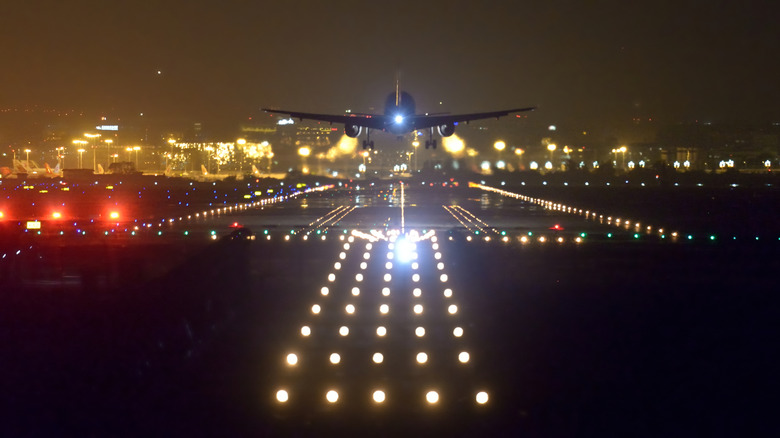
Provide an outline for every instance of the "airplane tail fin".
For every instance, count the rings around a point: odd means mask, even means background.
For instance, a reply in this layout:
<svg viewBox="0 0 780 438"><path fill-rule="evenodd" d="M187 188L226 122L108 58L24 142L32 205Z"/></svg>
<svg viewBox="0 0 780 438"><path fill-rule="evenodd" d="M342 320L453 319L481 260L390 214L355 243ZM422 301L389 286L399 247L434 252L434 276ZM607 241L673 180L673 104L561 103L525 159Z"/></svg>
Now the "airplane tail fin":
<svg viewBox="0 0 780 438"><path fill-rule="evenodd" d="M105 173L103 168L101 164L97 164L97 174L102 175Z"/></svg>
<svg viewBox="0 0 780 438"><path fill-rule="evenodd" d="M168 165L165 170L164 172L164 176L170 176L172 173L171 165Z"/></svg>
<svg viewBox="0 0 780 438"><path fill-rule="evenodd" d="M201 171L203 175L207 175L209 174L207 170L204 165L201 165Z"/></svg>
<svg viewBox="0 0 780 438"><path fill-rule="evenodd" d="M46 173L50 175L54 173L52 169L50 167L48 163L44 163L44 165Z"/></svg>
<svg viewBox="0 0 780 438"><path fill-rule="evenodd" d="M14 169L19 173L29 173L27 167L24 163L19 160L13 160Z"/></svg>
<svg viewBox="0 0 780 438"><path fill-rule="evenodd" d="M252 174L255 175L255 176L260 174L259 170L257 169L256 165L253 164L252 167Z"/></svg>

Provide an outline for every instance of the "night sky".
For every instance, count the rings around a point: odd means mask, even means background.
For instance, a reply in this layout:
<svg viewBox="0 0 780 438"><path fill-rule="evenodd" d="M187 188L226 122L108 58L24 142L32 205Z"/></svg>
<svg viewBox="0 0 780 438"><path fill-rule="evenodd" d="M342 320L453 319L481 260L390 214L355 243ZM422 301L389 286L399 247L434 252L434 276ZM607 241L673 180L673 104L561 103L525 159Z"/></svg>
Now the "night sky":
<svg viewBox="0 0 780 438"><path fill-rule="evenodd" d="M584 127L649 117L666 122L729 119L770 121L780 119L780 30L778 8L768 1L701 2L547 1L239 1L138 1L28 0L6 3L0 15L0 107L32 105L102 111L117 115L145 112L152 115L199 119L244 117L264 106L315 112L368 111L371 106L379 109L385 95L392 91L397 70L401 72L402 87L416 97L419 111L467 112L539 105L535 117L545 122Z"/></svg>

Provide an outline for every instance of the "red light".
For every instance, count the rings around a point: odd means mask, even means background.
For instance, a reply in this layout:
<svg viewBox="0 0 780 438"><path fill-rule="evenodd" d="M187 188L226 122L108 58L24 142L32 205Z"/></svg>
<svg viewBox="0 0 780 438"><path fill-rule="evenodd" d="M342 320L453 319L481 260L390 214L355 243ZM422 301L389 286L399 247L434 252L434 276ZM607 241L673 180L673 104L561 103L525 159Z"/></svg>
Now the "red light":
<svg viewBox="0 0 780 438"><path fill-rule="evenodd" d="M0 219L3 219L4 217L4 212L2 211L0 211Z"/></svg>
<svg viewBox="0 0 780 438"><path fill-rule="evenodd" d="M553 225L555 226L549 228L549 229L554 230L561 230L565 229L558 224Z"/></svg>

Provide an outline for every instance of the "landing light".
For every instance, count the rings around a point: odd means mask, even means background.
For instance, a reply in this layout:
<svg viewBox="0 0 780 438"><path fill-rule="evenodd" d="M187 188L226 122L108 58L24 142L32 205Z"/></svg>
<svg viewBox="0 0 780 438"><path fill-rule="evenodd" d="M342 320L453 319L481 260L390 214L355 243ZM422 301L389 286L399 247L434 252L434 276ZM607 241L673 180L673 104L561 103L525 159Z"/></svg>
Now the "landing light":
<svg viewBox="0 0 780 438"><path fill-rule="evenodd" d="M395 123L398 124L402 123L403 121L403 116L399 115L396 115L394 119Z"/></svg>

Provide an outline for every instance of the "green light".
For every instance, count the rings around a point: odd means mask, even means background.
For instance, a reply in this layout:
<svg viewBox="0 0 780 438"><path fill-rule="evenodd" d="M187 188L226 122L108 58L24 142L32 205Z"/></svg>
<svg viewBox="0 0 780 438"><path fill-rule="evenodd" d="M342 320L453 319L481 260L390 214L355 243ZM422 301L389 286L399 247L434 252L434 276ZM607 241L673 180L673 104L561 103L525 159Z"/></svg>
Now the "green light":
<svg viewBox="0 0 780 438"><path fill-rule="evenodd" d="M37 230L37 235L40 235L41 233L40 229L38 232Z"/></svg>
<svg viewBox="0 0 780 438"><path fill-rule="evenodd" d="M665 239L666 235L665 237L665 234L662 234L661 237L663 239Z"/></svg>
<svg viewBox="0 0 780 438"><path fill-rule="evenodd" d="M266 235L268 235L268 231L266 228L264 231L265 236Z"/></svg>
<svg viewBox="0 0 780 438"><path fill-rule="evenodd" d="M60 231L60 235L63 235L64 233L64 231Z"/></svg>
<svg viewBox="0 0 780 438"><path fill-rule="evenodd" d="M529 236L533 236L533 233L529 231L527 234Z"/></svg>
<svg viewBox="0 0 780 438"><path fill-rule="evenodd" d="M480 233L479 229L478 231L477 229L475 232L476 235L479 235Z"/></svg>
<svg viewBox="0 0 780 438"><path fill-rule="evenodd" d="M506 234L506 231L501 231L501 235L504 236L506 236L507 232Z"/></svg>
<svg viewBox="0 0 780 438"><path fill-rule="evenodd" d="M612 233L608 233L607 236L608 238L612 238L613 234L612 236Z"/></svg>
<svg viewBox="0 0 780 438"><path fill-rule="evenodd" d="M710 238L711 242L712 241L716 240L716 236L715 235L711 235Z"/></svg>
<svg viewBox="0 0 780 438"><path fill-rule="evenodd" d="M587 233L583 232L581 234L580 232L580 237L585 238L587 235Z"/></svg>
<svg viewBox="0 0 780 438"><path fill-rule="evenodd" d="M637 233L635 233L634 236L635 239L637 239L641 236Z"/></svg>
<svg viewBox="0 0 780 438"><path fill-rule="evenodd" d="M135 234L135 231L132 231L131 234L133 236L135 236L136 232Z"/></svg>
<svg viewBox="0 0 780 438"><path fill-rule="evenodd" d="M294 234L294 230L291 229L290 232L291 235Z"/></svg>
<svg viewBox="0 0 780 438"><path fill-rule="evenodd" d="M212 236L215 235L216 235L216 231L215 230L211 230L210 233Z"/></svg>
<svg viewBox="0 0 780 438"><path fill-rule="evenodd" d="M157 235L160 236L162 235L162 231L158 231Z"/></svg>
<svg viewBox="0 0 780 438"><path fill-rule="evenodd" d="M104 234L105 235L107 236L109 234L108 231L105 231Z"/></svg>
<svg viewBox="0 0 780 438"><path fill-rule="evenodd" d="M318 229L316 232L317 235L320 235L321 234L321 230Z"/></svg>
<svg viewBox="0 0 780 438"><path fill-rule="evenodd" d="M189 232L188 231L184 231L184 235L187 236L188 236Z"/></svg>
<svg viewBox="0 0 780 438"><path fill-rule="evenodd" d="M693 238L693 236L691 235L689 235L687 236L688 240L692 240Z"/></svg>

